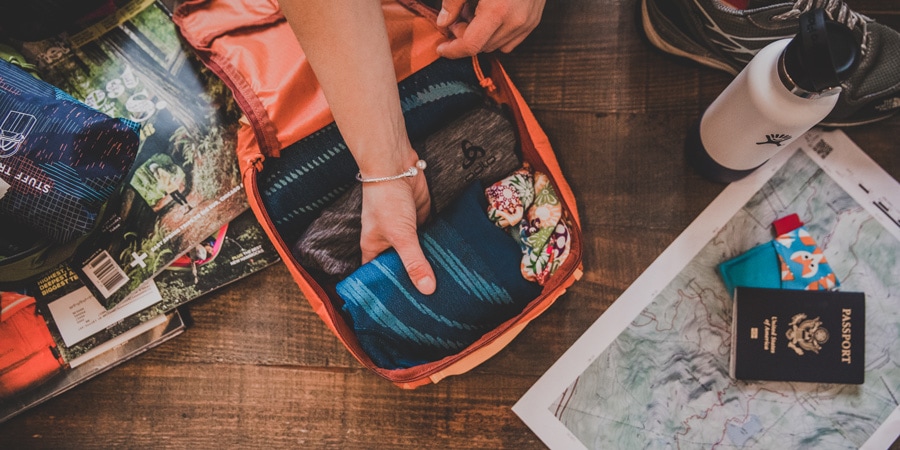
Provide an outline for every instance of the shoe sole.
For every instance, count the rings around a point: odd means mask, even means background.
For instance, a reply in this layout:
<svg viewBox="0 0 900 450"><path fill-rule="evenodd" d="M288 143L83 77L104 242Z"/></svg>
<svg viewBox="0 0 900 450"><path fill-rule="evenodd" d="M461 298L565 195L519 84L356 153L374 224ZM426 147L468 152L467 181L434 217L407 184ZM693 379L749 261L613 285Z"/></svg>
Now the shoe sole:
<svg viewBox="0 0 900 450"><path fill-rule="evenodd" d="M719 60L702 56L685 51L668 43L659 33L654 26L650 17L647 2L649 0L641 0L642 25L650 43L659 49L667 53L677 56L684 57L711 68L724 71L735 76L739 73L733 67Z"/></svg>
<svg viewBox="0 0 900 450"><path fill-rule="evenodd" d="M827 128L838 128L853 127L860 126L882 121L891 117L897 114L897 111L893 111L885 114L881 116L874 117L866 120L855 121L841 122L827 122L823 121L816 125Z"/></svg>
<svg viewBox="0 0 900 450"><path fill-rule="evenodd" d="M735 76L739 73L735 68L719 60L695 54L681 49L672 45L665 40L656 29L651 19L648 4L648 0L641 0L641 20L644 31L650 43L662 51L673 55L689 59L707 67L723 71ZM899 111L893 111L884 115L871 118L866 120L850 121L821 122L817 125L828 128L854 127L882 121L895 115Z"/></svg>

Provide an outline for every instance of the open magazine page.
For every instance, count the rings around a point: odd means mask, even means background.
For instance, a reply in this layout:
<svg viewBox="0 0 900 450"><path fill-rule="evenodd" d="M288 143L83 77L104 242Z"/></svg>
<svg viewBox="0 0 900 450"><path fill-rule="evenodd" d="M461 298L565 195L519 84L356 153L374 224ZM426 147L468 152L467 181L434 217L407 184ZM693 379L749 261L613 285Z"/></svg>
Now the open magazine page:
<svg viewBox="0 0 900 450"><path fill-rule="evenodd" d="M731 184L621 296L512 408L550 448L855 448L888 448L900 434L900 409L896 400L900 387L900 309L896 308L900 284L900 186L842 133L813 131L801 138L747 178ZM863 385L738 381L729 377L732 300L716 268L721 263L773 239L772 221L796 212L820 247L845 291L866 293L865 381ZM827 344L841 345L839 338Z"/></svg>
<svg viewBox="0 0 900 450"><path fill-rule="evenodd" d="M279 260L278 254L249 210L209 236L151 280L147 281L112 309L105 309L88 289L76 282L62 283L65 287L56 291L51 295L36 296L61 355L70 366L76 367L95 353L96 348L190 301L262 269ZM37 287L58 283L59 278L78 276L64 268L38 280Z"/></svg>
<svg viewBox="0 0 900 450"><path fill-rule="evenodd" d="M251 211L248 210L200 243L154 278L154 282L161 293L162 301L153 307L162 312L167 312L178 306L258 271L280 260L276 250Z"/></svg>
<svg viewBox="0 0 900 450"><path fill-rule="evenodd" d="M89 362L78 367L62 371L43 383L29 390L18 393L11 397L2 399L0 403L0 422L5 421L74 387L182 333L186 327L179 311L173 311L167 315L163 315L139 328L135 328L128 339L102 349Z"/></svg>
<svg viewBox="0 0 900 450"><path fill-rule="evenodd" d="M152 1L134 0L129 2L117 2L116 13L85 29L72 31L50 40L20 44L20 51L37 66L42 78L95 108L112 116L130 119L141 124L141 144L135 163L119 196L110 202L100 229L79 245L73 257L66 262L67 267L78 274L105 307L112 307L183 254L248 208L240 180L234 148L240 111L226 87L194 57L192 51L183 45L167 13Z"/></svg>

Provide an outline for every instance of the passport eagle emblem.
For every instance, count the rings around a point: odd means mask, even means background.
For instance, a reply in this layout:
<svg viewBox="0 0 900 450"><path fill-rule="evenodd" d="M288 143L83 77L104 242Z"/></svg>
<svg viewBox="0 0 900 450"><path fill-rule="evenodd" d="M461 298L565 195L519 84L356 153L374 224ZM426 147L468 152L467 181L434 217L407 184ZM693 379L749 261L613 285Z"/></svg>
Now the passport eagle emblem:
<svg viewBox="0 0 900 450"><path fill-rule="evenodd" d="M818 353L822 345L829 340L829 333L827 329L823 327L820 318L808 319L806 314L801 313L793 316L789 324L790 328L786 332L786 336L789 341L788 346L801 356L807 351Z"/></svg>

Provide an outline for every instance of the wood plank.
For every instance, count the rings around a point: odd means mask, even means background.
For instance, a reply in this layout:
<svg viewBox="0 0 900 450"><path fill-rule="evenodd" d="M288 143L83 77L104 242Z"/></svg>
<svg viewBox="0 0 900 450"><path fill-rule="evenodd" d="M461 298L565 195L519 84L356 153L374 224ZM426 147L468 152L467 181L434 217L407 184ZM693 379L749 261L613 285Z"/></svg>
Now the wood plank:
<svg viewBox="0 0 900 450"><path fill-rule="evenodd" d="M637 17L639 1L564 0L548 3L542 25L504 62L547 133L578 200L584 235L585 276L504 350L469 373L412 391L402 391L362 368L315 315L282 264L275 266L190 304L194 325L183 335L146 354L0 426L0 448L219 448L543 448L542 442L509 410L514 403L656 258L725 187L699 177L683 159L683 145L688 132L704 109L730 81L730 76L660 52L645 41ZM846 132L895 178L900 177L900 153L896 144L900 116ZM854 0L849 4L891 26L900 26L900 1Z"/></svg>
<svg viewBox="0 0 900 450"><path fill-rule="evenodd" d="M44 447L49 448L154 448L172 445L181 448L296 448L300 447L371 448L380 442L403 448L537 448L537 438L529 433L497 433L498 428L521 428L521 424L509 409L508 402L525 391L532 378L508 374L501 379L495 376L474 374L465 387L449 383L409 392L399 390L361 370L319 370L295 367L156 362L148 361L124 366L81 388L78 396L70 395L54 400L54 415L28 415L19 425L44 432L4 434L4 448ZM83 415L85 410L91 411L91 426L85 426Z"/></svg>

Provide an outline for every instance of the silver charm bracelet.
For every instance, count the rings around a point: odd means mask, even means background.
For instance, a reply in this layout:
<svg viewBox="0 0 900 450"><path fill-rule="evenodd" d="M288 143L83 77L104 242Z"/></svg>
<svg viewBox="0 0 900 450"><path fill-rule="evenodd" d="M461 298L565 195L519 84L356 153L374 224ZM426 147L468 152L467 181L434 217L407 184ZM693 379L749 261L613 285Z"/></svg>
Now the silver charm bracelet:
<svg viewBox="0 0 900 450"><path fill-rule="evenodd" d="M402 173L397 175L384 177L368 178L363 178L361 173L356 173L356 179L363 183L372 183L381 182L416 176L420 170L424 170L428 165L425 161L420 159L411 167Z"/></svg>

